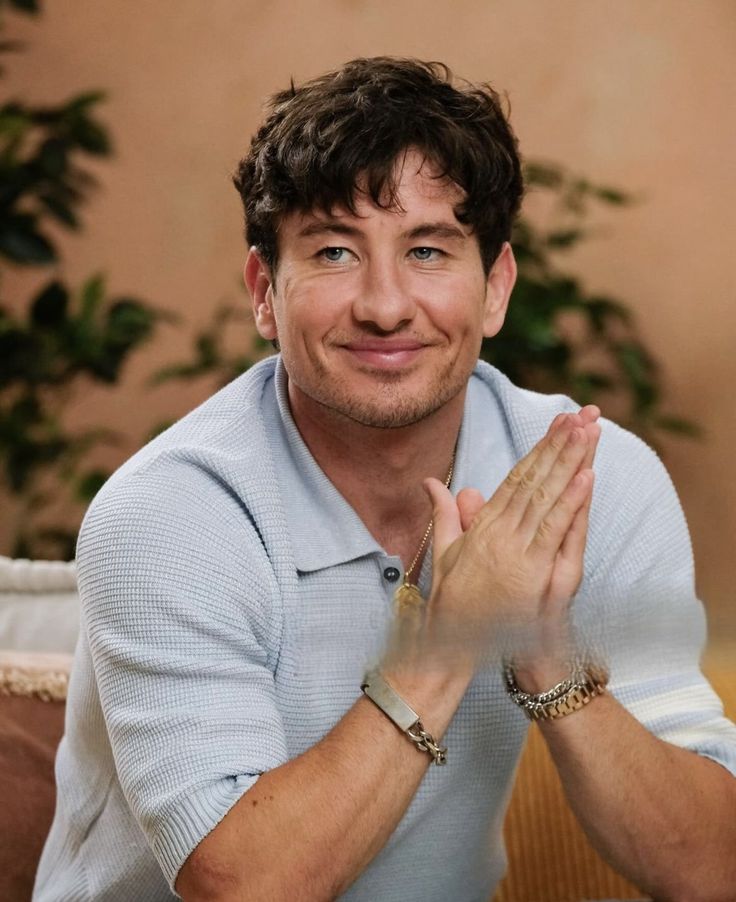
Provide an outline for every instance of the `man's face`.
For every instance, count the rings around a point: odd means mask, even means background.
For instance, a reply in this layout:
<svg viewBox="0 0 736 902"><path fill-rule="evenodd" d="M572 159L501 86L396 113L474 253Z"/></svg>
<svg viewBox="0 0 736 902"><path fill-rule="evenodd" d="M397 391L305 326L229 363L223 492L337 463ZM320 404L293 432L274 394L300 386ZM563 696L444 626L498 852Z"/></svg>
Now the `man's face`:
<svg viewBox="0 0 736 902"><path fill-rule="evenodd" d="M367 199L358 198L355 216L344 210L288 214L282 221L278 232L279 262L275 289L263 264L250 258L245 275L253 294L257 325L264 338L277 338L288 376L291 404L301 411L318 408L367 426L395 429L422 420L461 395L478 357L482 336L495 334L501 326L515 271L510 247L506 245L488 278L484 275L477 239L453 214L462 196L460 189L449 180L433 178L434 170L414 151L404 157L397 196L403 212L378 208Z"/></svg>

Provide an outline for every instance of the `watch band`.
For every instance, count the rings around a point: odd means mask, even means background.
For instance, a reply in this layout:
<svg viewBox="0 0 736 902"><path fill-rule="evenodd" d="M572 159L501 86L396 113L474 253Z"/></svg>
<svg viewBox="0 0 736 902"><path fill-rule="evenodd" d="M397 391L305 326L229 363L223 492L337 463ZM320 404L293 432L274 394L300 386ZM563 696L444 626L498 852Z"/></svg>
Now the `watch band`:
<svg viewBox="0 0 736 902"><path fill-rule="evenodd" d="M504 668L504 674L507 690L512 701L519 706L530 720L535 721L562 717L581 709L594 698L604 693L608 680L608 674L604 669L590 665L581 665L574 667L569 678L560 682L550 690L536 694L528 693L521 690L517 683L512 665L506 664Z"/></svg>
<svg viewBox="0 0 736 902"><path fill-rule="evenodd" d="M447 749L438 745L430 733L426 732L418 715L384 678L377 668L367 671L361 684L361 690L392 722L414 742L417 749L429 753L436 765L445 765Z"/></svg>

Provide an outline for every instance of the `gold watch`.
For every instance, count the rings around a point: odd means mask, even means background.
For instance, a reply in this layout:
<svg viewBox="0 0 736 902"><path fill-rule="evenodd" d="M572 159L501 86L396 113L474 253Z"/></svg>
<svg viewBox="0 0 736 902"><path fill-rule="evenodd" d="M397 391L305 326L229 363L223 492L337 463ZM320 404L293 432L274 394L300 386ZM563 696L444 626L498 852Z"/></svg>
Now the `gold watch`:
<svg viewBox="0 0 736 902"><path fill-rule="evenodd" d="M519 706L530 720L535 721L562 717L581 709L597 696L604 693L609 676L604 668L590 664L576 665L572 667L570 676L545 692L535 694L525 692L518 686L512 664L505 664L504 675L507 690L512 701Z"/></svg>

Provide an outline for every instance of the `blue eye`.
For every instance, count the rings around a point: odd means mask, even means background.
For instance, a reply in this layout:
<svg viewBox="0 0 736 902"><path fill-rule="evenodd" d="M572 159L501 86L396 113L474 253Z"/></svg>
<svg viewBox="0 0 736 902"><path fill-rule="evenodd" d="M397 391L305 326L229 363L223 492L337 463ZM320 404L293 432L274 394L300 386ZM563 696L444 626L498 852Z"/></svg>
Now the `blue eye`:
<svg viewBox="0 0 736 902"><path fill-rule="evenodd" d="M433 259L442 252L435 248L427 247L415 247L411 252L417 260L425 262Z"/></svg>
<svg viewBox="0 0 736 902"><path fill-rule="evenodd" d="M330 262L343 262L344 258L343 256L347 251L347 249L342 247L328 247L322 249L319 253L322 257Z"/></svg>

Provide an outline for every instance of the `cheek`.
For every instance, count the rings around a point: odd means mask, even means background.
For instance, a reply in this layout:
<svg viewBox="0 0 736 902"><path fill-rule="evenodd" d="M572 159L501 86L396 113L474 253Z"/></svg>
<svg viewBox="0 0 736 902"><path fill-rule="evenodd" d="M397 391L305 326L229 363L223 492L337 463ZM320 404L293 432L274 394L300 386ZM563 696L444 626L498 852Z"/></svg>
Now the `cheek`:
<svg viewBox="0 0 736 902"><path fill-rule="evenodd" d="M341 324L344 317L349 316L351 304L355 291L354 279L333 276L329 278L304 278L285 283L280 289L280 300L275 311L280 331L286 330L295 336L301 333L307 333L313 336L326 333L332 328Z"/></svg>
<svg viewBox="0 0 736 902"><path fill-rule="evenodd" d="M447 279L440 285L428 286L424 295L427 303L425 307L435 326L443 331L450 332L475 333L483 330L485 315L485 282L469 281L465 279Z"/></svg>

